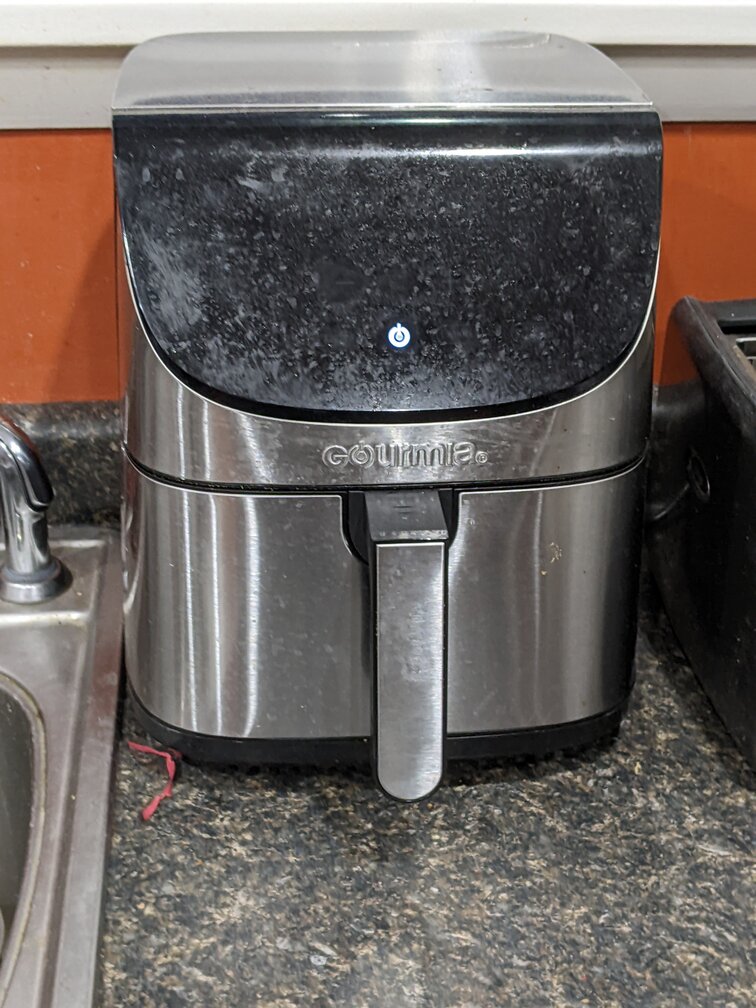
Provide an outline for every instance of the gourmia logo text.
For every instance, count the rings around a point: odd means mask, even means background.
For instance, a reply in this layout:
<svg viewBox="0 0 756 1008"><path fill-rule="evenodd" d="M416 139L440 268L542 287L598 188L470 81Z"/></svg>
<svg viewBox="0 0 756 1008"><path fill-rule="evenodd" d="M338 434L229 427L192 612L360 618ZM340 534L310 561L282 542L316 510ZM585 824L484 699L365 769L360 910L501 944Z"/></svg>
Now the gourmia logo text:
<svg viewBox="0 0 756 1008"><path fill-rule="evenodd" d="M331 468L357 467L362 468L376 467L401 469L446 467L450 468L485 464L488 460L488 452L476 450L475 443L468 441L418 444L394 443L369 444L362 442L349 446L334 444L327 446L322 453L322 461Z"/></svg>

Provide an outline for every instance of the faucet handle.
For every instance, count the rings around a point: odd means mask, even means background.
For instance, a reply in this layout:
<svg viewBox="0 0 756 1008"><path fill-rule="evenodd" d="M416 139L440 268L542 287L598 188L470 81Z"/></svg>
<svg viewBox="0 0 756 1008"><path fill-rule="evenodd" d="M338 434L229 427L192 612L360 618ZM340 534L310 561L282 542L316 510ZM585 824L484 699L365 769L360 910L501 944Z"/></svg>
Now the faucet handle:
<svg viewBox="0 0 756 1008"><path fill-rule="evenodd" d="M0 600L24 604L40 602L55 597L67 588L71 580L69 572L61 562L51 554L48 541L47 510L53 499L53 492L46 472L32 442L13 422L0 413L0 499L6 548L4 562L0 570Z"/></svg>
<svg viewBox="0 0 756 1008"><path fill-rule="evenodd" d="M28 506L36 510L44 510L51 504L54 496L49 479L35 447L28 435L4 414L0 412L0 442L16 465L26 496Z"/></svg>

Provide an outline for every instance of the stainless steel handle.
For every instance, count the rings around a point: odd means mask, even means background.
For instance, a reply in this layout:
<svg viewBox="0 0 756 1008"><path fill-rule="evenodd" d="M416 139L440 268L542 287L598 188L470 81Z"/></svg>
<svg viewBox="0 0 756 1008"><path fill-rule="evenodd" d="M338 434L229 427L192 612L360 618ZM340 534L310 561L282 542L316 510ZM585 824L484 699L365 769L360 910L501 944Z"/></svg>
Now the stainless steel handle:
<svg viewBox="0 0 756 1008"><path fill-rule="evenodd" d="M425 797L437 787L443 775L446 728L446 575L448 530L438 493L434 491L376 492L365 495L373 599L375 687L373 724L375 773L379 784L387 795L409 802Z"/></svg>

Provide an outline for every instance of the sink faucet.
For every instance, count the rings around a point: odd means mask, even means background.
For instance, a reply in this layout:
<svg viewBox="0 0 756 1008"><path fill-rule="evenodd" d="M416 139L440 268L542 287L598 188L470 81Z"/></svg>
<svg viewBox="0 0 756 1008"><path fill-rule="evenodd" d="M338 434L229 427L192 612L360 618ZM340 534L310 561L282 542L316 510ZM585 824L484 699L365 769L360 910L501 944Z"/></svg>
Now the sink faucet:
<svg viewBox="0 0 756 1008"><path fill-rule="evenodd" d="M53 498L53 492L45 470L31 441L12 421L0 412L0 503L6 548L4 562L0 570L0 600L24 604L40 602L60 594L70 584L70 574L62 563L51 554L48 539L47 510Z"/></svg>

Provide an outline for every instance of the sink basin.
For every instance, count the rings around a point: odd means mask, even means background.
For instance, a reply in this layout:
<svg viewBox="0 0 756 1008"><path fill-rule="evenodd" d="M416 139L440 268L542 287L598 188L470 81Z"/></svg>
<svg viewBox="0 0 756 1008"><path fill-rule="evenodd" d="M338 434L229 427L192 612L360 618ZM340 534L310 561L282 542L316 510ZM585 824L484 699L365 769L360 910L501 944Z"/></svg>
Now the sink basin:
<svg viewBox="0 0 756 1008"><path fill-rule="evenodd" d="M0 962L10 958L10 945L6 947L5 936L13 933L16 922L23 912L21 898L26 865L36 862L31 841L39 837L42 815L43 725L38 709L29 695L22 691L15 682L0 672L0 849L2 856L0 871ZM17 934L22 931L23 925L19 923Z"/></svg>
<svg viewBox="0 0 756 1008"><path fill-rule="evenodd" d="M69 528L51 538L54 551L72 571L73 583L61 597L31 607L0 602L0 916L0 1007L5 1008L86 1008L94 1003L96 970L121 651L121 593L120 562L115 535L100 530Z"/></svg>

